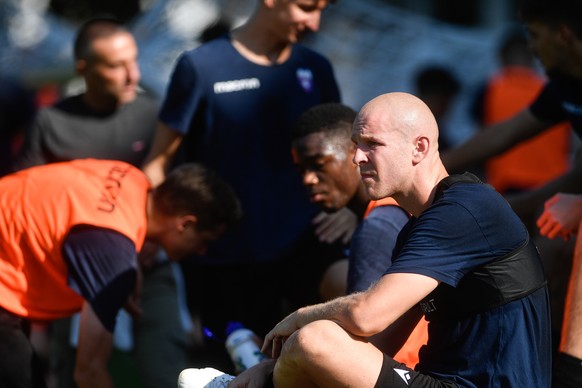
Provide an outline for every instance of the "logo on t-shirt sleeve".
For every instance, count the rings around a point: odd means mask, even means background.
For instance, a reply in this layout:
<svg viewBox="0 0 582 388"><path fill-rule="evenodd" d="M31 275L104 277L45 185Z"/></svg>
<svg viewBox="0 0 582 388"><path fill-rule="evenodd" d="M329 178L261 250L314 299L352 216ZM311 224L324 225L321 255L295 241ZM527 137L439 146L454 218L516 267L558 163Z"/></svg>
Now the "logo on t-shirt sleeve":
<svg viewBox="0 0 582 388"><path fill-rule="evenodd" d="M406 384L407 385L409 385L409 382L411 378L410 373L408 370L401 369L397 368L393 368L393 369Z"/></svg>

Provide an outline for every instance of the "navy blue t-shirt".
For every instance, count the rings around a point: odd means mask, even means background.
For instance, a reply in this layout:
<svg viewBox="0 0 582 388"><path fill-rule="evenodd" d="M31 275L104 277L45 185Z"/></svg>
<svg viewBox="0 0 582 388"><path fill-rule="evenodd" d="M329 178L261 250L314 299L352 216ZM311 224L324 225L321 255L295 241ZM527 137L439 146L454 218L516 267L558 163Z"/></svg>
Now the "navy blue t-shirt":
<svg viewBox="0 0 582 388"><path fill-rule="evenodd" d="M134 289L137 276L137 252L134 243L127 237L117 231L90 226L79 226L70 231L63 244L63 255L68 267L68 283L71 288L90 303L95 313L105 328L111 332L114 330L117 313L127 300L130 294Z"/></svg>
<svg viewBox="0 0 582 388"><path fill-rule="evenodd" d="M290 128L304 111L320 103L340 101L339 92L329 60L302 45L294 45L289 59L283 63L267 66L252 63L237 52L227 34L193 50L183 53L177 61L160 115L160 121L185 136L176 158L177 162L198 161L215 170L232 185L241 202L244 214L242 223L237 230L228 233L219 241L210 246L208 254L211 263L238 261L264 261L277 259L307 228L318 208L310 203L292 162Z"/></svg>
<svg viewBox="0 0 582 388"><path fill-rule="evenodd" d="M438 378L452 380L464 387L497 387L501 386L546 387L550 385L551 355L550 317L547 287L543 287L527 296L501 306L462 318L449 315L430 320L428 344L420 349L418 370ZM525 227L502 196L487 185L480 183L457 183L443 191L433 204L417 218L412 218L399 237L393 264L386 273L414 273L428 276L455 288L464 276L484 265L508 254L525 244L529 237Z"/></svg>
<svg viewBox="0 0 582 388"><path fill-rule="evenodd" d="M396 243L396 239L402 228L408 221L409 216L401 207L389 205L375 207L370 213L358 226L354 232L350 244L347 292L351 293L368 289L370 285L378 280L392 263L392 253Z"/></svg>
<svg viewBox="0 0 582 388"><path fill-rule="evenodd" d="M567 120L570 122L575 132L582 138L582 80L561 74L553 74L538 97L530 107L532 114L541 120L552 124Z"/></svg>

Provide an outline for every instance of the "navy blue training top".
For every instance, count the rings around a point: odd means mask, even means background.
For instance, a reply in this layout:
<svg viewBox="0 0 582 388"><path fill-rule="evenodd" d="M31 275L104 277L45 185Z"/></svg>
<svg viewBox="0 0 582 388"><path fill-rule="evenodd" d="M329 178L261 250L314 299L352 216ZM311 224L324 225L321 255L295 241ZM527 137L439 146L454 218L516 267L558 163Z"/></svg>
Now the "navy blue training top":
<svg viewBox="0 0 582 388"><path fill-rule="evenodd" d="M160 121L185 136L176 158L177 162L198 161L215 170L232 185L241 202L244 215L240 226L209 247L209 263L276 260L307 228L318 208L310 203L291 159L291 127L302 113L315 105L326 102L338 102L341 98L329 60L302 45L294 45L289 59L283 63L267 66L252 63L237 52L226 35L181 55L176 64L160 114Z"/></svg>
<svg viewBox="0 0 582 388"><path fill-rule="evenodd" d="M409 216L403 209L397 206L388 205L375 207L366 218L362 220L354 232L350 243L349 256L349 265L347 287L347 294L368 289L370 285L378 280L392 264L392 253L395 246L397 237L403 226L407 223Z"/></svg>
<svg viewBox="0 0 582 388"><path fill-rule="evenodd" d="M429 342L420 351L417 369L422 372L443 379L452 380L463 387L498 387L502 386L545 387L550 386L551 356L550 316L547 289L545 286L530 295L490 310L463 318L447 316L431 320L429 324ZM415 273L428 276L455 288L464 276L479 267L503 256L524 245L528 238L527 230L502 196L487 185L480 183L456 183L444 191L427 210L418 217L410 220L399 237L395 251L395 258L387 273Z"/></svg>
<svg viewBox="0 0 582 388"><path fill-rule="evenodd" d="M112 230L89 226L80 226L70 231L63 244L63 255L68 267L68 280L69 286L90 303L95 313L105 328L110 332L114 331L116 317L119 310L127 300L130 294L134 289L137 276L137 252L133 242L121 233Z"/></svg>

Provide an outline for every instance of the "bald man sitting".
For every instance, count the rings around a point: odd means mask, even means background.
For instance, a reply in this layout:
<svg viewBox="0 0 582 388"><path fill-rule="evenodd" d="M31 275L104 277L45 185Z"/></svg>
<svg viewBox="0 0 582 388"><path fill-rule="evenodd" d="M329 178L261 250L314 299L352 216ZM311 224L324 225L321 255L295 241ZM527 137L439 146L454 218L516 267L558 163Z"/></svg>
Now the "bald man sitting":
<svg viewBox="0 0 582 388"><path fill-rule="evenodd" d="M440 159L438 149L438 129L432 113L420 99L406 93L390 93L376 98L364 106L357 116L351 135L356 147L354 161L359 167L362 180L370 197L375 200L391 196L413 216L400 235L393 256L393 264L380 279L368 290L297 310L283 320L266 336L263 351L274 357L244 372L230 383L228 387L257 386L298 387L495 387L503 386L546 387L550 385L551 348L548 294L543 271L536 248L531 244L526 228L499 194L470 174L449 176ZM416 322L422 312L430 322L428 344L421 349L419 365L413 370L385 355L367 340L390 325Z"/></svg>

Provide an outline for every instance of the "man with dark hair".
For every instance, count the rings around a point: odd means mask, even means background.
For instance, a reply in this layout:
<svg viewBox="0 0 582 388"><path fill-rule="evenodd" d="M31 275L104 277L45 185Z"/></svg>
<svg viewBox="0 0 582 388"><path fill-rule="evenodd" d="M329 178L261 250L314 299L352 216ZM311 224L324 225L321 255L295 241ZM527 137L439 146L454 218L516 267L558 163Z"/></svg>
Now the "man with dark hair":
<svg viewBox="0 0 582 388"><path fill-rule="evenodd" d="M16 166L23 168L41 164L90 157L102 159L122 160L137 166L141 165L149 148L154 133L157 110L157 104L145 94L138 92L138 85L141 77L138 62L138 49L133 35L120 23L111 19L92 19L84 24L78 31L74 46L75 71L84 79L86 90L82 93L65 99L52 106L41 110L26 135L24 148Z"/></svg>
<svg viewBox="0 0 582 388"><path fill-rule="evenodd" d="M346 206L354 212L359 219L363 216L368 200L364 190L360 186L358 173L352 168L349 152L351 148L348 133L356 113L349 107L339 103L324 103L311 108L302 114L292 129L292 146L291 151L294 164L302 177L302 181L312 202L320 206L324 211L332 213ZM348 264L347 260L338 260L331 264L325 272L320 291L324 301L346 294L346 284Z"/></svg>
<svg viewBox="0 0 582 388"><path fill-rule="evenodd" d="M23 152L18 163L20 168L36 165L85 158L107 159L124 161L137 167L141 166L152 141L155 129L158 106L156 101L146 93L139 91L140 73L137 44L131 32L118 20L107 18L95 18L87 21L80 26L73 44L75 70L85 83L85 92L66 98L54 105L41 110L27 133ZM118 337L133 339L133 358L146 388L153 388L170 384L174 380L171 376L187 365L187 331L180 318L178 286L181 274L179 264L168 262L162 251L150 253L153 249L144 249L142 255L149 254L151 261L142 260L143 280L142 315L131 324L118 326ZM51 358L63 358L58 362L51 363L62 387L72 386L70 370L73 366L74 349L69 344L68 323L67 319L53 323L53 332L59 347L53 347ZM127 322L131 319L123 313L122 318ZM71 325L76 326L77 321L73 319Z"/></svg>
<svg viewBox="0 0 582 388"><path fill-rule="evenodd" d="M127 302L126 308L136 307L131 295L136 284L139 252L146 240L161 244L171 259L176 260L193 253L204 253L208 242L214 240L241 217L240 205L231 188L213 173L198 165L185 165L175 171L153 193L145 175L135 167L120 161L85 159L34 167L6 176L0 180L0 200L4 209L0 218L0 307L0 380L9 386L32 387L35 373L31 367L33 356L26 334L30 323L58 319L82 310L75 370L75 379L79 387L113 387L106 363L112 350L112 335L118 310Z"/></svg>
<svg viewBox="0 0 582 388"><path fill-rule="evenodd" d="M408 219L408 215L392 199L381 203L371 202L360 179L357 167L352 161L356 149L351 141L351 129L357 114L351 107L338 103L328 103L315 106L301 115L292 132L292 154L294 163L302 177L303 184L307 190L311 201L330 213L347 206L362 220L352 237L350 252L349 268L346 286L344 278L342 293L360 291L366 289L381 276L390 263L390 257L398 232ZM339 261L338 265L346 264Z"/></svg>

